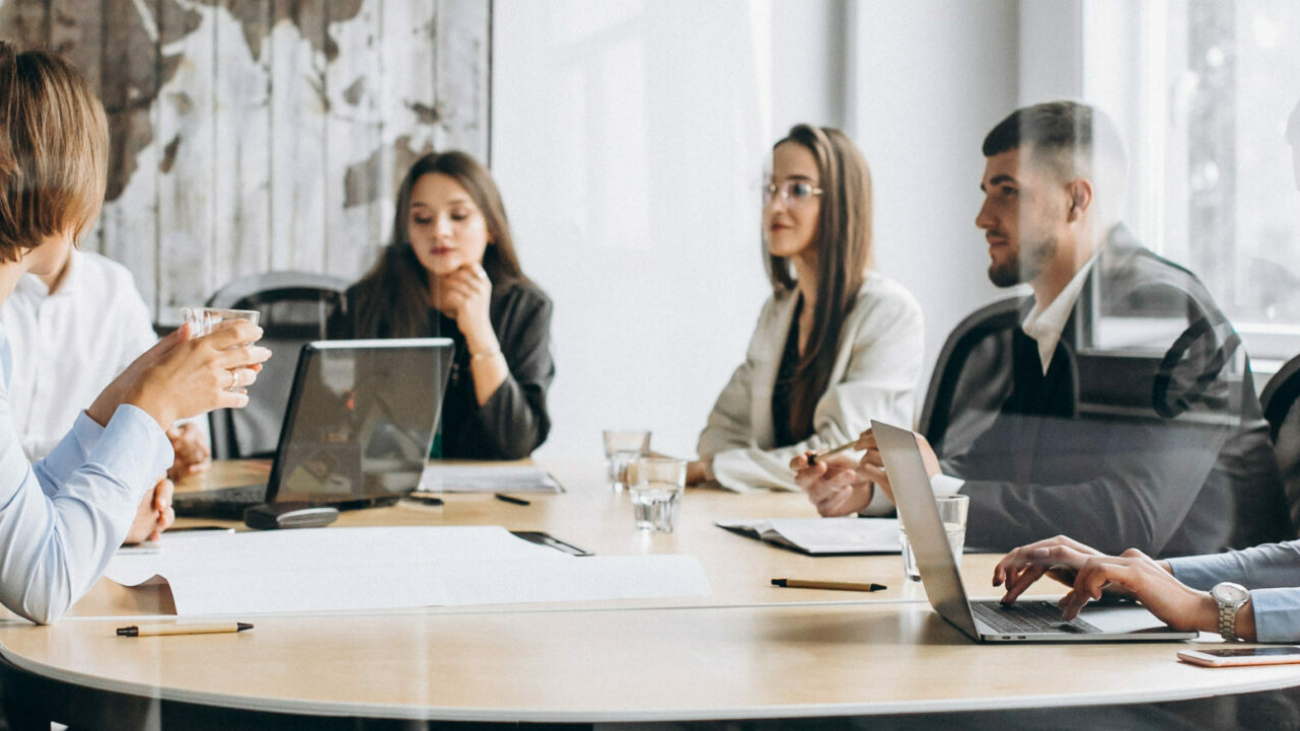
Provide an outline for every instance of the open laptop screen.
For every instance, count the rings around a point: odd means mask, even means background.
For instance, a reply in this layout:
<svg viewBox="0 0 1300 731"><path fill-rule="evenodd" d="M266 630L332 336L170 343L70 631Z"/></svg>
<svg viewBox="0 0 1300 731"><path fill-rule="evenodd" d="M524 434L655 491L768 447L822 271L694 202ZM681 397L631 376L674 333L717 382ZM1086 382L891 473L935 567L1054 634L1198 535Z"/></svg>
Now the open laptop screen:
<svg viewBox="0 0 1300 731"><path fill-rule="evenodd" d="M370 503L394 498L417 488L431 447L452 359L452 342L448 338L320 341L303 346L293 390L266 501L300 501L316 503Z"/></svg>

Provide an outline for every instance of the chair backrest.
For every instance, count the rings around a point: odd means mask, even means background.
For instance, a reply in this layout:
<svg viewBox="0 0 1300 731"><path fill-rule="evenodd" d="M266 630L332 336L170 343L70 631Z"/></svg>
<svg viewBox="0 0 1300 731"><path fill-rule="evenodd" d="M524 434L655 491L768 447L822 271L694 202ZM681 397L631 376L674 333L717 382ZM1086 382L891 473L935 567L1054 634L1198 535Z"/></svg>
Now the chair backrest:
<svg viewBox="0 0 1300 731"><path fill-rule="evenodd" d="M1300 527L1300 408L1296 408L1300 401L1300 356L1296 356L1287 362L1267 383L1261 395L1261 403L1264 417L1269 424L1270 433L1290 512L1292 525Z"/></svg>
<svg viewBox="0 0 1300 731"><path fill-rule="evenodd" d="M273 350L274 357L266 363L255 384L250 389L250 403L244 410L215 410L209 415L214 459L270 457L278 446L280 428L284 418L300 349L305 343L326 338L327 320L334 307L340 304L349 282L336 277L306 272L283 271L251 275L234 280L213 294L206 305L213 307L259 310L259 325L265 330L261 344Z"/></svg>
<svg viewBox="0 0 1300 731"><path fill-rule="evenodd" d="M998 351L1009 346L1010 338L1003 337L1018 325L1022 306L1028 296L1019 295L996 301L977 310L958 324L948 337L935 365L918 424L918 431L928 439L939 455L945 455L945 441L963 440L970 441L987 429L997 414L996 409L964 408L954 412L954 404L975 404L1000 405L1009 394L1009 377L1002 366L1010 360L1009 353L1001 357Z"/></svg>

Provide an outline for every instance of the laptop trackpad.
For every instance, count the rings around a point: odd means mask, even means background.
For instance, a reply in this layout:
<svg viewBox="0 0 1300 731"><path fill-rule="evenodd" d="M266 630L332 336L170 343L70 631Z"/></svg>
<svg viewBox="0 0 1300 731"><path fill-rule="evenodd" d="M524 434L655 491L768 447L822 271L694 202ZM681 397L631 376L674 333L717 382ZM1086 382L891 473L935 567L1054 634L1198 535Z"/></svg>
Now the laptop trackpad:
<svg viewBox="0 0 1300 731"><path fill-rule="evenodd" d="M1089 605L1081 611L1079 618L1098 628L1102 633L1113 634L1160 631L1168 631L1167 625L1155 617L1151 612L1140 606L1103 606Z"/></svg>

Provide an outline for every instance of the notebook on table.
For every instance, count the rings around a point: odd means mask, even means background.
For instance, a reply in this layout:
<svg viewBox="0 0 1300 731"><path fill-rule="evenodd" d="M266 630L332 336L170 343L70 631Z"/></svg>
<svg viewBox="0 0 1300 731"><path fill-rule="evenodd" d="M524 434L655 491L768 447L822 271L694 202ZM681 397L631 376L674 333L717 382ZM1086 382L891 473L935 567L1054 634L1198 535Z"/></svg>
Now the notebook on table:
<svg viewBox="0 0 1300 731"><path fill-rule="evenodd" d="M437 425L453 357L453 342L445 338L316 341L302 346L272 468L267 482L209 491L177 493L172 503L178 516L240 519L247 508L269 502L303 502L349 508L392 502L418 488Z"/></svg>
<svg viewBox="0 0 1300 731"><path fill-rule="evenodd" d="M732 532L813 556L826 555L856 555L901 553L901 547L898 520L889 518L797 518L793 519L750 519L717 521L715 525Z"/></svg>

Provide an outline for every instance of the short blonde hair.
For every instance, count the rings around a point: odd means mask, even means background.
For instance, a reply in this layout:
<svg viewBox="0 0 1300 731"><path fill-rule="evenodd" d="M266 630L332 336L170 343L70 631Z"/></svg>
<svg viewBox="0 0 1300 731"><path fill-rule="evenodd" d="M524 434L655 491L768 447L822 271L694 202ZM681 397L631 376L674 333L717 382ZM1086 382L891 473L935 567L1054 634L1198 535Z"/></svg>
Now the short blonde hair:
<svg viewBox="0 0 1300 731"><path fill-rule="evenodd" d="M84 78L66 60L46 51L19 52L12 43L0 41L0 263L15 261L49 237L71 232L76 243L100 213L106 186L108 134L104 108Z"/></svg>

